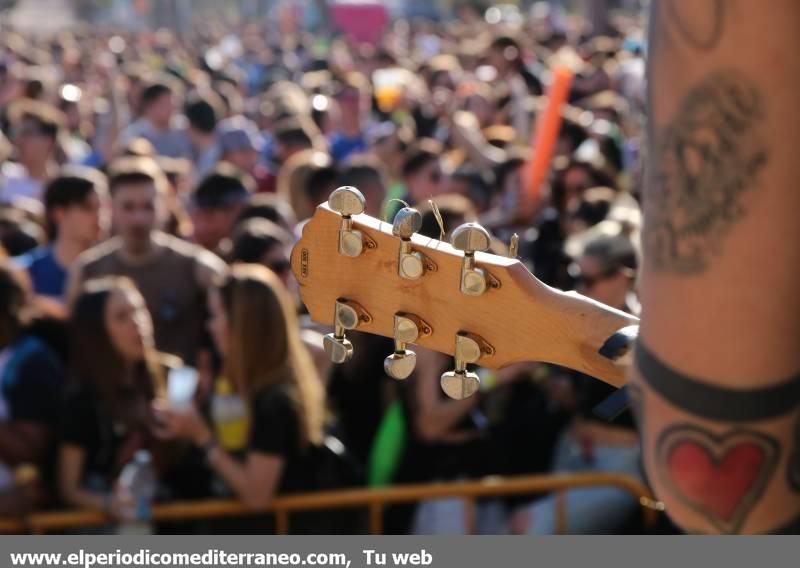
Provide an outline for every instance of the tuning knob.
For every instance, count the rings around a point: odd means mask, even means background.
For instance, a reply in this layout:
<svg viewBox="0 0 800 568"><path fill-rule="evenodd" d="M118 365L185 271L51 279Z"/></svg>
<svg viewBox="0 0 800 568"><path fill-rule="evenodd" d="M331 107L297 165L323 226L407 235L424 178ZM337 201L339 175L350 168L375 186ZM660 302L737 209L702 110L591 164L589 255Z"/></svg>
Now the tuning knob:
<svg viewBox="0 0 800 568"><path fill-rule="evenodd" d="M467 364L477 362L481 355L481 347L475 339L464 333L457 333L456 338L455 355L455 370L442 374L440 383L443 390L450 398L461 400L469 397L479 390L480 380L477 374L467 371Z"/></svg>
<svg viewBox="0 0 800 568"><path fill-rule="evenodd" d="M362 322L367 322L372 319L361 306L349 300L340 299L336 301L334 319L334 333L325 335L323 342L325 351L333 363L339 364L347 362L353 357L353 345L345 336L345 332L356 328Z"/></svg>
<svg viewBox="0 0 800 568"><path fill-rule="evenodd" d="M364 237L362 232L352 228L352 216L363 213L365 209L365 197L356 187L344 186L333 191L329 197L328 204L331 209L339 213L342 217L339 233L339 254L350 257L356 257L360 255L364 246Z"/></svg>
<svg viewBox="0 0 800 568"><path fill-rule="evenodd" d="M352 358L353 352L353 347L351 342L343 336L338 337L334 334L328 334L324 336L323 341L325 352L333 363L340 364L347 362Z"/></svg>
<svg viewBox="0 0 800 568"><path fill-rule="evenodd" d="M401 277L406 279L413 280L419 279L423 275L424 269L424 258L422 254L418 252L414 252L411 247L411 237L421 228L422 222L422 218L419 212L415 209L408 207L403 207L395 216L393 223L393 234L401 238L401 242L398 259L398 272Z"/></svg>
<svg viewBox="0 0 800 568"><path fill-rule="evenodd" d="M387 375L398 380L403 380L409 377L414 370L416 365L416 353L408 349L403 351L390 354L384 361L384 369Z"/></svg>
<svg viewBox="0 0 800 568"><path fill-rule="evenodd" d="M401 380L407 378L413 371L416 364L416 354L406 348L407 344L415 342L418 338L420 333L418 318L405 314L399 313L394 315L394 330L393 335L395 343L395 351L387 357L384 362L384 367L386 374L395 379Z"/></svg>
<svg viewBox="0 0 800 568"><path fill-rule="evenodd" d="M468 371L462 372L452 371L444 373L441 377L441 388L451 399L460 400L470 397L480 389L480 380L477 374Z"/></svg>
<svg viewBox="0 0 800 568"><path fill-rule="evenodd" d="M464 258L462 262L460 290L464 295L479 296L485 292L487 285L487 278L484 270L476 267L474 253L478 251L487 251L490 245L490 235L487 230L477 223L465 223L455 229L451 238L451 243L454 248L464 251Z"/></svg>

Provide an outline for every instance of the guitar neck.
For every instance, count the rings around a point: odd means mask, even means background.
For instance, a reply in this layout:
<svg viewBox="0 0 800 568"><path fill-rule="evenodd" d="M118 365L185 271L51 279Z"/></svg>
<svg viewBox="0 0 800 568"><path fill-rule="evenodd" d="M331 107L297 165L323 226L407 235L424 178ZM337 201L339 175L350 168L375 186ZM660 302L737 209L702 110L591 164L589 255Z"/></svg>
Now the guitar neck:
<svg viewBox="0 0 800 568"><path fill-rule="evenodd" d="M518 260L477 252L474 257L476 264L490 274L496 285L479 296L462 295L459 288L463 253L446 243L415 234L409 241L413 249L423 252L432 268L416 281L399 278L397 261L400 239L392 234L392 225L364 215L353 216L354 225L369 241L369 247L357 257L344 256L337 251L341 217L323 204L304 229L302 238L293 251L292 264L304 302L315 321L328 325L333 323L334 307L340 298L356 302L370 315L358 324L357 330L392 338L395 313L411 314L426 322L430 329L414 343L447 354L454 354L457 333L476 334L490 346L476 363L487 368L498 368L519 361L541 361L565 366L595 377L617 387L624 385L626 374L625 366L598 353L606 341L622 329L639 323L636 318L577 294L562 292L547 286L533 276Z"/></svg>
<svg viewBox="0 0 800 568"><path fill-rule="evenodd" d="M547 295L547 301L536 302L526 310L530 312L523 327L523 335L539 335L543 326L550 329L554 341L548 341L545 354L535 346L518 346L530 354L524 358L544 361L564 366L597 378L615 387L621 387L626 381L629 358L626 353L631 345L631 334L620 331L639 324L636 317L573 292L564 292L550 288L536 290L537 295Z"/></svg>

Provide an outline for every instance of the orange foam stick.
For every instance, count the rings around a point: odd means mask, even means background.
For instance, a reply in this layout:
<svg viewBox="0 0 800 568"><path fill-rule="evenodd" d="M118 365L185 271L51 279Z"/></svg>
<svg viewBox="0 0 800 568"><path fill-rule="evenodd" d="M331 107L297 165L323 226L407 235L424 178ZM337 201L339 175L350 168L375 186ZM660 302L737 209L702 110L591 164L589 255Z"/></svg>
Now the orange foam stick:
<svg viewBox="0 0 800 568"><path fill-rule="evenodd" d="M541 197L541 186L550 168L562 121L561 108L568 98L569 91L573 76L572 72L565 67L560 66L553 69L553 79L548 91L546 107L542 113L536 117L536 125L531 146L531 154L526 168L525 201L529 207L534 208L538 204Z"/></svg>

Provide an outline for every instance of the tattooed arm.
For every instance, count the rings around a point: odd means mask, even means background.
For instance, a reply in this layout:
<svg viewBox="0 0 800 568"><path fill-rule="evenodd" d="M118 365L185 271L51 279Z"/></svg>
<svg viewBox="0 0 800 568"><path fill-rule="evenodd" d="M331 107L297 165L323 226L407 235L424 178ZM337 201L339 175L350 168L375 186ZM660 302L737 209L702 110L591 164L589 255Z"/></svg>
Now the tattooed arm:
<svg viewBox="0 0 800 568"><path fill-rule="evenodd" d="M786 529L800 517L800 456L798 430L800 407L800 192L796 186L800 180L800 60L796 55L800 46L800 4L794 0L775 0L767 4L745 0L662 0L654 3L651 16L650 50L648 176L645 193L644 263L641 283L642 317L631 388L641 426L645 465L651 483L673 519L688 532L774 532Z"/></svg>

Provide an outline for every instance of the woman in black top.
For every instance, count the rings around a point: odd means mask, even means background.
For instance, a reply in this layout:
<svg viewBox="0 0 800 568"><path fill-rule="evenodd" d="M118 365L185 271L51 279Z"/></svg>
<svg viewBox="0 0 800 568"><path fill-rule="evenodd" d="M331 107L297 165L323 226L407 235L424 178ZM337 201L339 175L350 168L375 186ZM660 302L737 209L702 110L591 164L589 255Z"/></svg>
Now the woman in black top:
<svg viewBox="0 0 800 568"><path fill-rule="evenodd" d="M142 297L132 282L124 278L112 277L88 282L74 305L70 326L69 376L71 381L67 388L59 452L58 484L63 501L70 505L104 510L117 517L122 516L130 498L116 487L116 481L122 468L130 461L137 450L146 449L152 452L157 470L166 468L164 445L151 434L154 424L151 401L163 393L164 378L160 358L154 347L151 320Z"/></svg>
<svg viewBox="0 0 800 568"><path fill-rule="evenodd" d="M322 386L311 359L301 340L298 324L291 300L277 276L261 265L242 264L234 266L229 277L209 293L210 331L225 360L225 374L249 407L249 442L244 462L240 461L215 443L212 431L196 409L185 411L159 407L158 411L161 437L186 439L205 450L209 464L249 508L259 509L267 505L275 493L314 489L314 468L309 466L310 449L321 442L323 431L324 397Z"/></svg>

